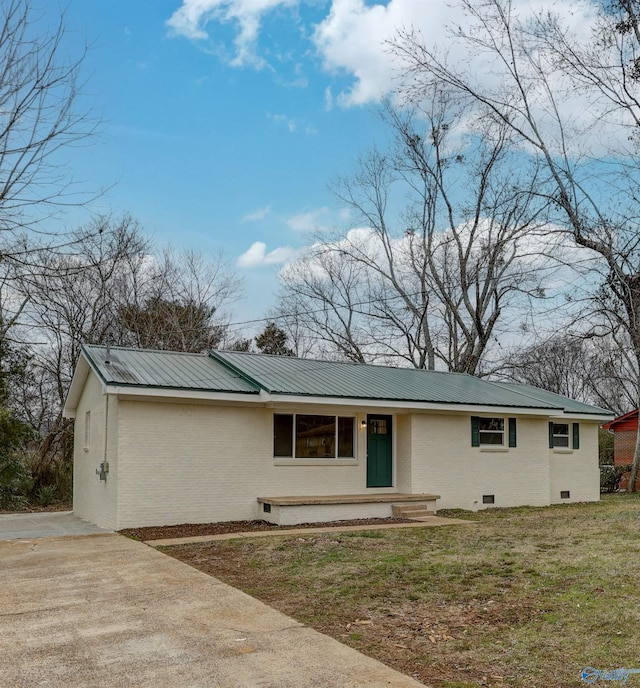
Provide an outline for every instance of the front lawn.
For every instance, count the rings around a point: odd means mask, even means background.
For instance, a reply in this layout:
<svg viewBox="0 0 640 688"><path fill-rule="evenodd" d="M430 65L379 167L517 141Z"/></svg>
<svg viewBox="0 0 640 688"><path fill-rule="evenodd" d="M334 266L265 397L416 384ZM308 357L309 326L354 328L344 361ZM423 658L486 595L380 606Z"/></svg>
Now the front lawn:
<svg viewBox="0 0 640 688"><path fill-rule="evenodd" d="M536 508L498 509L457 515L476 521L474 525L433 528L357 532L238 540L163 548L164 552L241 589L293 617L421 681L438 688L505 685L535 687L585 686L580 674L585 666L601 669L640 668L640 495L607 495L600 503ZM626 685L640 685L640 676L630 675ZM597 680L596 685L611 685L610 681Z"/></svg>

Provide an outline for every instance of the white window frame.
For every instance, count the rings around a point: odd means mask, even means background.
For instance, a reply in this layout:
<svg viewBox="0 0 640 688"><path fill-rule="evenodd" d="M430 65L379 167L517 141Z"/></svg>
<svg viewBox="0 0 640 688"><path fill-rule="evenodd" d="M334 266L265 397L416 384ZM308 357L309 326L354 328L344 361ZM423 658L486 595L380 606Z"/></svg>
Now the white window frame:
<svg viewBox="0 0 640 688"><path fill-rule="evenodd" d="M87 410L84 415L84 443L83 447L85 451L89 451L91 443L91 411Z"/></svg>
<svg viewBox="0 0 640 688"><path fill-rule="evenodd" d="M293 462L297 464L302 462L307 463L325 463L348 462L353 463L357 462L357 419L356 415L347 414L343 415L334 413L306 413L274 412L273 424L275 440L275 416L279 415L292 417L292 456L277 456L274 451L274 461L280 463ZM300 457L296 456L296 420L298 416L325 416L334 418L335 426L335 437L334 441L335 453L335 457ZM347 418L352 420L352 456L338 456L339 440L339 418Z"/></svg>
<svg viewBox="0 0 640 688"><path fill-rule="evenodd" d="M479 444L480 448L487 449L493 448L497 449L506 447L505 442L505 437L506 433L505 428L507 424L504 417L492 416L494 417L484 417L480 416L478 421L479 425L478 429L479 433ZM482 433L501 433L502 437L502 441L500 444L490 443L482 443ZM498 420L502 422L502 430L482 430L480 426L482 422L487 420L491 421Z"/></svg>

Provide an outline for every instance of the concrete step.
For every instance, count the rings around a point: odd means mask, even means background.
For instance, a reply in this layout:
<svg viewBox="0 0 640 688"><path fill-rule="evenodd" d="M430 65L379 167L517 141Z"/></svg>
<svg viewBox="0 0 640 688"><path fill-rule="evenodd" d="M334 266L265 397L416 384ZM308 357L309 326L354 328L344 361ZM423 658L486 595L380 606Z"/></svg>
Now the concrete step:
<svg viewBox="0 0 640 688"><path fill-rule="evenodd" d="M432 516L436 513L434 506L435 506L434 502L429 504L396 504L392 505L392 513L395 518L406 518L411 519Z"/></svg>

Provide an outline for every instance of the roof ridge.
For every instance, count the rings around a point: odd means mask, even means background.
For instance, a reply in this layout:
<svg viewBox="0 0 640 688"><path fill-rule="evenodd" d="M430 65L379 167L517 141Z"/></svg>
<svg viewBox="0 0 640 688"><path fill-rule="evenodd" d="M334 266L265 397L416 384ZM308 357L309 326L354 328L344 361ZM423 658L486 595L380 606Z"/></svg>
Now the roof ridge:
<svg viewBox="0 0 640 688"><path fill-rule="evenodd" d="M133 352L167 354L189 356L195 356L207 358L209 357L209 352L193 352L169 350L125 346L119 345L93 344L83 343L82 347L89 349L98 349L107 350L105 349Z"/></svg>
<svg viewBox="0 0 640 688"><path fill-rule="evenodd" d="M455 375L467 377L471 377L478 380L484 380L484 379L467 373L425 369L412 366L396 366L373 363L367 363L351 361L344 361L293 356L285 356L277 354L269 354L256 352L215 349L209 353L229 354L243 356L260 357L262 358L266 357L278 359L302 361L305 362L326 363L359 367L382 368L392 370L397 370L416 371L424 373L444 375Z"/></svg>

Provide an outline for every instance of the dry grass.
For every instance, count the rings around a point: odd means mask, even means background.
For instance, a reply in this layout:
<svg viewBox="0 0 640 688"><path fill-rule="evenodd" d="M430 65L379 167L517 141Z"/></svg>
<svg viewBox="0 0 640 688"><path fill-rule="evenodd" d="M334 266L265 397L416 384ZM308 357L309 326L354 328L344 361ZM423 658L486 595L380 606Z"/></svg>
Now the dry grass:
<svg viewBox="0 0 640 688"><path fill-rule="evenodd" d="M377 531L269 538L172 547L164 551L264 601L290 615L436 688L463 688L469 686L582 686L581 670L588 666L604 669L640 667L640 496L614 495L597 504L494 510L463 516L477 521L473 526ZM630 676L628 685L640 684L640 677Z"/></svg>

